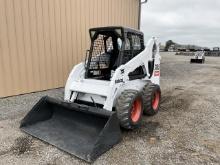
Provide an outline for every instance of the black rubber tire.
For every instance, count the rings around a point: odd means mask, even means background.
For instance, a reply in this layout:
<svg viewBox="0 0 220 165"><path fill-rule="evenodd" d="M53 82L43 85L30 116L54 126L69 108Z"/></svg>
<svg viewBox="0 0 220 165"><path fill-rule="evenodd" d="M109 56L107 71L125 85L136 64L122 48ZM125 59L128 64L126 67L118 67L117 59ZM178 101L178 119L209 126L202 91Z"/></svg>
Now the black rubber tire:
<svg viewBox="0 0 220 165"><path fill-rule="evenodd" d="M143 95L142 93L143 99L143 114L145 115L152 116L157 114L159 110L159 107L161 99L161 91L159 86L150 82L149 82L144 86L143 91ZM159 101L158 105L156 109L153 108L153 103L152 103L156 92L159 92Z"/></svg>
<svg viewBox="0 0 220 165"><path fill-rule="evenodd" d="M140 124L142 118L143 112L143 103L142 96L140 92L135 90L126 90L124 91L123 91L117 100L116 105L116 110L117 116L119 120L120 124L121 127L125 129L130 130L137 128ZM131 118L131 115L133 103L138 99L140 99L141 103L141 113L139 118L137 122L133 122Z"/></svg>

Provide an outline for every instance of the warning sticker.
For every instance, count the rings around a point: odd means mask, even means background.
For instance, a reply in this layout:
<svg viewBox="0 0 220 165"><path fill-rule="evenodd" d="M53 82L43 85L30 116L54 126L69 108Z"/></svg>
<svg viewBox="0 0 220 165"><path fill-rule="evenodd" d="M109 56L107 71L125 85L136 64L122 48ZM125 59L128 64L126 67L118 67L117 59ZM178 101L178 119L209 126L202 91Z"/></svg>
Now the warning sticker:
<svg viewBox="0 0 220 165"><path fill-rule="evenodd" d="M155 71L154 74L155 77L160 76L160 71Z"/></svg>
<svg viewBox="0 0 220 165"><path fill-rule="evenodd" d="M156 64L155 67L154 76L156 77L160 76L160 64Z"/></svg>

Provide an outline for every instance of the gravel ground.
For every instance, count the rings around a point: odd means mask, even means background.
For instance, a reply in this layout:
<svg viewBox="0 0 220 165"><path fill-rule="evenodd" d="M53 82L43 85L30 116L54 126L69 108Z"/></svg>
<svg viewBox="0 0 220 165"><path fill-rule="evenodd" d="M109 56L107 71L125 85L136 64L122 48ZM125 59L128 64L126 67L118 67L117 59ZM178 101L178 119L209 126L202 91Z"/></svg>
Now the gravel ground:
<svg viewBox="0 0 220 165"><path fill-rule="evenodd" d="M130 132L123 132L123 138L122 142L100 157L94 164L174 164L220 164L220 70L220 58L216 57L211 57L207 59L205 64L189 64L190 57L180 56L175 56L172 54L162 53L161 76L162 100L160 111L155 117L144 117L141 128ZM61 99L63 94L63 89L57 89L48 91L0 99L0 164L34 164L40 164L57 165L62 164L66 165L75 164L86 164L85 162L78 159L36 139L26 135L19 130L19 122L31 108L42 96L47 95Z"/></svg>

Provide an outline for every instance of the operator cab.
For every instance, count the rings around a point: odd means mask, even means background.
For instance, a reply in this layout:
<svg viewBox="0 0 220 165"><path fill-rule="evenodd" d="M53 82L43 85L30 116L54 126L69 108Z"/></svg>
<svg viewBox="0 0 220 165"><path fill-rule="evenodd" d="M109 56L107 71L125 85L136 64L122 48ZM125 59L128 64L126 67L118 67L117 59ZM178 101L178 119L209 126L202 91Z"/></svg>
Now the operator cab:
<svg viewBox="0 0 220 165"><path fill-rule="evenodd" d="M103 27L99 28L94 28L90 29L91 46L88 52L89 53L86 58L86 63L85 65L86 69L86 73L85 77L89 79L105 80L109 81L113 75L115 71L119 66L128 62L134 57L144 50L144 42L143 33L139 31L132 29L121 27ZM141 67L135 70L131 75L142 75L145 73Z"/></svg>

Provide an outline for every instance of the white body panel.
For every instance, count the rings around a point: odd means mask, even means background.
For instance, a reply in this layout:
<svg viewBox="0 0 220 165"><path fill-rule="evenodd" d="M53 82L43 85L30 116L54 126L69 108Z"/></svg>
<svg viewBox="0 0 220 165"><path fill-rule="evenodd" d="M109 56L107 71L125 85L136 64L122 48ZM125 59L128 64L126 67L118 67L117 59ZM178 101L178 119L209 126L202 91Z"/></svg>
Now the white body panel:
<svg viewBox="0 0 220 165"><path fill-rule="evenodd" d="M74 67L70 74L65 87L65 91L64 100L68 102L74 102L75 99L83 101L92 102L102 104L104 109L111 111L115 104L116 100L123 90L128 89L132 89L136 90L141 91L145 84L149 81L155 84L160 84L160 60L161 58L159 52L159 46L157 40L154 38L150 39L145 48L140 54L136 56L124 65L122 65L116 69L114 74L110 81L106 81L90 79L84 79L85 71L84 63L80 63ZM128 74L140 66L144 66L146 71L147 76L145 78L136 80L129 80ZM154 57L154 71L151 77L148 69L148 62L153 60L153 54L152 50L155 43L156 43L156 49Z"/></svg>
<svg viewBox="0 0 220 165"><path fill-rule="evenodd" d="M88 93L102 96L107 96L108 94L109 86L110 82L109 81L105 81L89 79L83 79L79 81L73 81L69 89L72 91L84 93Z"/></svg>

